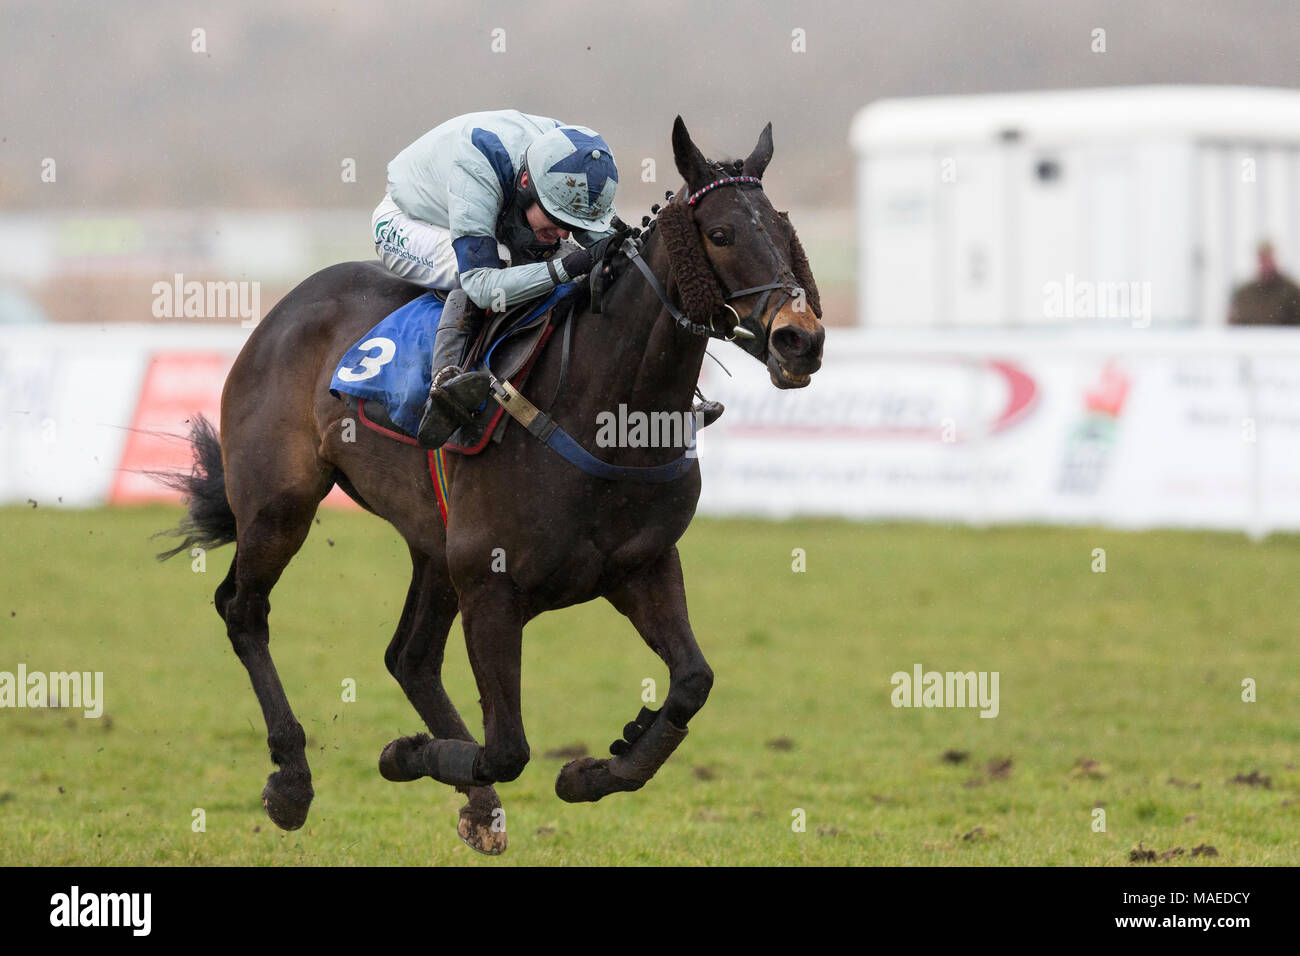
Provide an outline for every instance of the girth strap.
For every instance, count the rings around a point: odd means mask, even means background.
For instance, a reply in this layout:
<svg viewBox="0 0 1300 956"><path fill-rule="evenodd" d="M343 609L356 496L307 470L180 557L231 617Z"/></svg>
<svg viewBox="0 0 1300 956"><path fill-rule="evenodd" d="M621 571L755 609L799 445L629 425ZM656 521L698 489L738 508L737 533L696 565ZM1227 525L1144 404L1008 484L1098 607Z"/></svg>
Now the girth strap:
<svg viewBox="0 0 1300 956"><path fill-rule="evenodd" d="M696 456L688 453L671 462L656 466L617 466L600 460L588 452L565 431L521 394L507 381L500 381L493 377L490 384L492 397L514 418L539 440L586 473L606 480L627 480L645 483L665 483L675 480L688 472L696 464ZM695 423L692 419L692 445L690 451L694 450Z"/></svg>

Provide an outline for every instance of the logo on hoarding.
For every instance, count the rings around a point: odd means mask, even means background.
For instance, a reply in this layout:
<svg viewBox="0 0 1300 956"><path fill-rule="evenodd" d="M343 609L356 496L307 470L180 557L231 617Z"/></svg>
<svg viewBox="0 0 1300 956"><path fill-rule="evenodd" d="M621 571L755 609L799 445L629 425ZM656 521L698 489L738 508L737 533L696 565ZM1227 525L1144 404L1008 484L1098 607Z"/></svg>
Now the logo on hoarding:
<svg viewBox="0 0 1300 956"><path fill-rule="evenodd" d="M1085 390L1083 395L1084 415L1073 425L1067 438L1058 488L1064 494L1091 495L1097 493L1117 439L1119 421L1131 384L1131 378L1114 359L1103 367L1097 382Z"/></svg>
<svg viewBox="0 0 1300 956"><path fill-rule="evenodd" d="M1004 432L1024 421L1037 405L1040 389L1035 379L1018 365L1002 360L950 361L893 362L883 374L842 379L837 383L822 381L820 389L774 396L764 389L727 397L727 433L739 437L751 436L826 439L890 439L961 442L975 436L989 436ZM945 434L945 421L956 421L955 436Z"/></svg>
<svg viewBox="0 0 1300 956"><path fill-rule="evenodd" d="M1032 409L1037 399L1038 391L1035 380L1022 370L1009 363L997 361L989 361L989 367L1002 375L1008 385L1007 404L990 426L989 433L994 434L1006 430L1024 419Z"/></svg>

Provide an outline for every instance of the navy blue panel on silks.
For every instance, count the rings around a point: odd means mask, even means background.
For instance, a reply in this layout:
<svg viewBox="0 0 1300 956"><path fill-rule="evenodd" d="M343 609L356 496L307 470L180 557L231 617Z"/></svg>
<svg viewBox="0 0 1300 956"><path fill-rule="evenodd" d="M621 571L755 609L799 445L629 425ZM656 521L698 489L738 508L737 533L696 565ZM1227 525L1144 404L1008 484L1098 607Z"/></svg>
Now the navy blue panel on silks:
<svg viewBox="0 0 1300 956"><path fill-rule="evenodd" d="M508 205L514 198L514 169L508 153L499 137L493 132L476 127L471 132L471 142L487 159L493 168L504 194L504 205Z"/></svg>
<svg viewBox="0 0 1300 956"><path fill-rule="evenodd" d="M330 383L330 391L337 397L344 393L381 404L398 427L411 434L417 432L431 384L432 346L444 305L432 291L420 296L389 314L344 355ZM576 287L573 282L559 286L545 299L527 311L515 325L522 325L573 292Z"/></svg>
<svg viewBox="0 0 1300 956"><path fill-rule="evenodd" d="M504 266L499 257L496 238L485 236L461 236L452 242L457 262L458 273L466 274L475 269L482 268L498 269Z"/></svg>

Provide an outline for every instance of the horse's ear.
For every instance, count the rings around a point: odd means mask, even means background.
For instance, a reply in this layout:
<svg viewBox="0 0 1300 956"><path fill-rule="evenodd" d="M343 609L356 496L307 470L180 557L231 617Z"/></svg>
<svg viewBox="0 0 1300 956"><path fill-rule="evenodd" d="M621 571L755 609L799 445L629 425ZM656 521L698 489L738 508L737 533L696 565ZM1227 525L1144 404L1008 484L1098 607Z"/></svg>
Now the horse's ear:
<svg viewBox="0 0 1300 956"><path fill-rule="evenodd" d="M773 154L772 125L769 121L761 133L756 146L750 156L744 160L744 174L761 178Z"/></svg>
<svg viewBox="0 0 1300 956"><path fill-rule="evenodd" d="M711 176L708 162L701 152L694 144L680 115L677 115L673 128L672 139L676 168L688 185L689 191L694 192L709 182Z"/></svg>

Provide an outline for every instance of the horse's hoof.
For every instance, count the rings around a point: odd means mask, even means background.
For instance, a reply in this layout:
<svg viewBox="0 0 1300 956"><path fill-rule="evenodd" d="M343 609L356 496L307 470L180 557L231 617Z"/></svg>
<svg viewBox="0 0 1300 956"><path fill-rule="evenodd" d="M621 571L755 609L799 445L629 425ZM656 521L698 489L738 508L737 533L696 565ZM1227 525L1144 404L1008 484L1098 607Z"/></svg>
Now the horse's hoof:
<svg viewBox="0 0 1300 956"><path fill-rule="evenodd" d="M643 783L614 776L608 769L609 760L587 756L571 761L560 770L555 786L556 794L563 800L571 803L596 801L612 793L639 790Z"/></svg>
<svg viewBox="0 0 1300 956"><path fill-rule="evenodd" d="M426 774L410 769L420 766L418 756L423 748L430 740L428 735L420 734L396 739L385 746L379 759L379 770L384 779L395 782L406 782L418 779Z"/></svg>
<svg viewBox="0 0 1300 956"><path fill-rule="evenodd" d="M480 853L493 856L502 854L507 849L507 836L505 828L505 815L495 791L490 788L474 788L469 795L469 802L460 810L457 831L461 839L466 845Z"/></svg>
<svg viewBox="0 0 1300 956"><path fill-rule="evenodd" d="M309 780L295 779L286 779L280 771L270 776L262 792L262 802L265 810L270 818L279 828L292 831L301 828L305 823L314 793Z"/></svg>
<svg viewBox="0 0 1300 956"><path fill-rule="evenodd" d="M480 853L491 856L500 855L507 849L507 835L504 829L494 831L492 821L483 822L470 813L468 813L468 807L462 808L457 828L458 835L463 842L472 849Z"/></svg>

